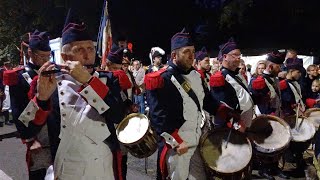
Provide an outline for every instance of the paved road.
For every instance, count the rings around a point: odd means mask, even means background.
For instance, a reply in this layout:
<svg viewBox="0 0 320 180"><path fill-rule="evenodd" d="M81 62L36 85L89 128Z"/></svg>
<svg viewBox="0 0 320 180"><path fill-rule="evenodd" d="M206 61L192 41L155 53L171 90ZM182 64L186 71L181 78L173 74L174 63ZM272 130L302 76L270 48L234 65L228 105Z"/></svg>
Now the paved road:
<svg viewBox="0 0 320 180"><path fill-rule="evenodd" d="M19 139L15 138L11 138L0 141L0 180L27 180L27 170L25 160L25 153L26 149ZM156 155L154 154L148 158L147 162L143 159L138 159L133 157L129 155L128 164L128 168L129 166L127 178L129 180L154 180L156 173ZM15 131L15 126L6 126L4 127L0 127L0 134L3 134ZM295 178L290 178L297 180L302 180L306 178L299 176ZM263 179L258 176L253 176L254 179ZM291 166L290 165L285 168L290 171ZM281 178L276 177L277 180L280 180ZM255 171L252 173L257 174L257 172Z"/></svg>
<svg viewBox="0 0 320 180"><path fill-rule="evenodd" d="M27 169L25 161L25 153L26 149L25 145L21 143L20 139L14 138L11 138L0 141L0 180L27 180ZM154 171L156 163L156 156L154 155L148 158L148 168L147 170L148 174L145 173L145 159L139 159L129 156L128 165L129 169L128 170L128 180L150 180L155 179L155 173ZM15 131L15 126L5 126L0 128L0 134L4 134L9 133Z"/></svg>

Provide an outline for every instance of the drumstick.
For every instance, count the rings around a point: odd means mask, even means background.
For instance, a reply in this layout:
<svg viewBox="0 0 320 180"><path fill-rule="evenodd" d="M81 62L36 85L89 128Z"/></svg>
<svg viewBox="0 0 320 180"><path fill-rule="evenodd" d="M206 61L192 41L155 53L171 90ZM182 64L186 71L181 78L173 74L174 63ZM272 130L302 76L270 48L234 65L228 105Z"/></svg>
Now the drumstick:
<svg viewBox="0 0 320 180"><path fill-rule="evenodd" d="M228 134L226 142L225 149L227 148L228 142L229 142L232 130L232 127L231 127ZM232 125L233 127L233 122Z"/></svg>
<svg viewBox="0 0 320 180"><path fill-rule="evenodd" d="M298 127L297 130L299 130L303 122L306 117L304 116L302 116L302 118L301 122L300 122Z"/></svg>
<svg viewBox="0 0 320 180"><path fill-rule="evenodd" d="M229 132L227 138L225 148L227 148L228 143L230 139L231 134L235 121L233 118L232 123L232 124ZM239 108L238 107L238 103L236 107L235 109ZM231 107L230 106L230 108L231 108Z"/></svg>

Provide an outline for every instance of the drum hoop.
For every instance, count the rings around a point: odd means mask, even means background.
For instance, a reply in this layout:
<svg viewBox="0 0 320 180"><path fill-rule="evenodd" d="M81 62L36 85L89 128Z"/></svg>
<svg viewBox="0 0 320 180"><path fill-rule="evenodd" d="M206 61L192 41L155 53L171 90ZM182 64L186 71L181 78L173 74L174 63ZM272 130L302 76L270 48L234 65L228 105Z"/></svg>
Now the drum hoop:
<svg viewBox="0 0 320 180"><path fill-rule="evenodd" d="M290 137L287 141L283 147L275 149L271 149L268 153L272 153L283 150L284 149L288 147L292 139L291 129L289 125L286 121L279 117L272 115L261 114L252 120L252 124L256 121L260 119L270 119L274 120L278 122L285 127L288 132ZM258 151L262 153L266 153L268 152L263 152L260 150L258 149L266 149L260 146L255 143L254 144L254 140L252 140L254 145L258 147L256 147L257 151Z"/></svg>
<svg viewBox="0 0 320 180"><path fill-rule="evenodd" d="M304 113L304 115L307 117L309 117L311 113L316 111L320 111L320 108L311 108L307 109Z"/></svg>
<svg viewBox="0 0 320 180"><path fill-rule="evenodd" d="M211 168L207 163L203 155L203 149L201 147L203 147L203 143L204 143L208 136L216 132L223 131L228 131L228 133L230 129L228 128L218 128L220 129L216 129L210 130L203 135L203 138L201 138L200 146L200 155L206 166L207 167L212 170L213 170L218 173L223 174L230 174L242 171L248 166L251 161L253 154L252 146L250 141L245 135L240 132L233 129L232 128L232 133L241 134L246 140L248 144L248 148L249 146L251 156L247 164L243 168L238 171L234 172L227 172L217 171L217 169L215 167Z"/></svg>
<svg viewBox="0 0 320 180"><path fill-rule="evenodd" d="M120 143L127 145L134 145L139 143L143 140L150 130L151 128L150 120L148 119L146 115L139 113L132 113L128 115L117 125L116 130L117 139L118 139ZM133 117L142 117L147 119L148 121L148 128L144 135L139 139L138 140L131 143L125 143L121 142L118 138L119 132L119 128L122 127L123 124L128 120L132 118Z"/></svg>

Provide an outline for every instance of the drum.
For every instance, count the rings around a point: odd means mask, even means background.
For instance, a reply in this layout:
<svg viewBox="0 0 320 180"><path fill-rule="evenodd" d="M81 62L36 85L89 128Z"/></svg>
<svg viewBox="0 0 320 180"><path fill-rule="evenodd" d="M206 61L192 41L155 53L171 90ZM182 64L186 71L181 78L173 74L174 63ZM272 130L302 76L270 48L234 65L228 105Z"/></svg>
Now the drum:
<svg viewBox="0 0 320 180"><path fill-rule="evenodd" d="M260 162L267 163L278 162L281 157L284 151L289 145L291 140L290 127L284 120L278 117L270 115L261 115L252 120L252 126L248 129L247 134L249 138L252 142L254 147L254 157Z"/></svg>
<svg viewBox="0 0 320 180"><path fill-rule="evenodd" d="M319 129L320 121L320 108L309 108L311 109L307 109L304 114L305 114L305 115L309 121L311 121L314 125L317 131L318 127Z"/></svg>
<svg viewBox="0 0 320 180"><path fill-rule="evenodd" d="M250 162L251 162L252 153L252 149L250 141L246 138L244 134L239 132L235 130L231 130L230 137L228 143L227 140L229 135L230 129L216 129L209 131L204 135L200 143L200 153L203 160L208 171L209 176L217 177L223 179L240 179L244 174L248 172Z"/></svg>
<svg viewBox="0 0 320 180"><path fill-rule="evenodd" d="M145 158L151 156L157 149L157 138L156 133L152 130L151 125L149 120L144 114L134 113L129 115L121 121L121 123L117 126L116 131L117 137L120 142L121 143L125 146L132 155L138 158Z"/></svg>
<svg viewBox="0 0 320 180"><path fill-rule="evenodd" d="M298 119L298 123L296 123L296 116L287 116L289 117L285 117L284 119L289 125L291 129L292 140L290 146L291 151L295 153L301 153L305 151L310 146L311 142L312 139L315 134L315 127L313 123L309 118L299 117Z"/></svg>

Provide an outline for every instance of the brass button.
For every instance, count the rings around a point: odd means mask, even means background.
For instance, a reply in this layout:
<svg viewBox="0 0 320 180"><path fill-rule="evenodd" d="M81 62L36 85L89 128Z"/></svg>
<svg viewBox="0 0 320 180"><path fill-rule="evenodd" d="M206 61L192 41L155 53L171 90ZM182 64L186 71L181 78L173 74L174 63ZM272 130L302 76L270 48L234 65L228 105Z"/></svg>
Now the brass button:
<svg viewBox="0 0 320 180"><path fill-rule="evenodd" d="M27 111L27 115L30 115L32 113L28 112Z"/></svg>
<svg viewBox="0 0 320 180"><path fill-rule="evenodd" d="M93 99L93 102L96 103L96 99Z"/></svg>
<svg viewBox="0 0 320 180"><path fill-rule="evenodd" d="M86 90L83 92L86 94L88 94L88 91Z"/></svg>
<svg viewBox="0 0 320 180"><path fill-rule="evenodd" d="M59 82L58 85L61 86L62 84L63 83Z"/></svg>
<svg viewBox="0 0 320 180"><path fill-rule="evenodd" d="M65 117L66 115L67 114L63 113L62 116Z"/></svg>
<svg viewBox="0 0 320 180"><path fill-rule="evenodd" d="M66 128L66 125L64 125L61 127Z"/></svg>
<svg viewBox="0 0 320 180"><path fill-rule="evenodd" d="M105 109L106 108L101 108L101 111L104 111Z"/></svg>
<svg viewBox="0 0 320 180"><path fill-rule="evenodd" d="M105 126L104 122L103 124L102 122L101 126Z"/></svg>
<svg viewBox="0 0 320 180"><path fill-rule="evenodd" d="M64 92L62 91L59 93L62 95L64 95Z"/></svg>
<svg viewBox="0 0 320 180"><path fill-rule="evenodd" d="M60 104L64 106L66 104L63 102Z"/></svg>

